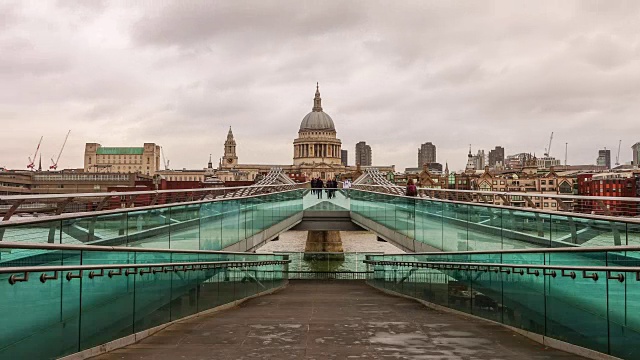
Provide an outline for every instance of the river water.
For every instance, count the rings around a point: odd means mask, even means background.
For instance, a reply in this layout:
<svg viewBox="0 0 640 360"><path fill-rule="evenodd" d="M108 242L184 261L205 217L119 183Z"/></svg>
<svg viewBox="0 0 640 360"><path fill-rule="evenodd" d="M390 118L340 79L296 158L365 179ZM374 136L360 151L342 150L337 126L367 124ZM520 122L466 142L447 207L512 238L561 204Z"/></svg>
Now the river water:
<svg viewBox="0 0 640 360"><path fill-rule="evenodd" d="M367 271L367 267L363 262L367 254L400 253L405 252L388 242L377 241L376 235L368 231L350 232L341 232L341 236L344 252L343 256L327 255L320 253L303 255L308 231L288 231L280 235L280 240L272 241L257 250L258 253L273 252L287 252L291 261L289 267L289 279L304 278L304 272L358 272Z"/></svg>
<svg viewBox="0 0 640 360"><path fill-rule="evenodd" d="M340 233L344 252L348 253L359 252L403 253L405 252L388 242L377 241L376 235L367 231L344 231ZM258 253L285 252L304 252L307 235L307 231L288 231L281 234L279 240L269 242L257 250Z"/></svg>

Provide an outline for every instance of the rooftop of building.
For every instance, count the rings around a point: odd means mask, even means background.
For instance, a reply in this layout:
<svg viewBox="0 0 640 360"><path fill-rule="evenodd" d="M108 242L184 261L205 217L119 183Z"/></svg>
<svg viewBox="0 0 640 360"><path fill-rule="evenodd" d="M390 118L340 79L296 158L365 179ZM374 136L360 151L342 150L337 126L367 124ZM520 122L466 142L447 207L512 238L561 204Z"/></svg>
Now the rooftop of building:
<svg viewBox="0 0 640 360"><path fill-rule="evenodd" d="M96 151L96 155L141 155L145 152L143 147L99 147Z"/></svg>

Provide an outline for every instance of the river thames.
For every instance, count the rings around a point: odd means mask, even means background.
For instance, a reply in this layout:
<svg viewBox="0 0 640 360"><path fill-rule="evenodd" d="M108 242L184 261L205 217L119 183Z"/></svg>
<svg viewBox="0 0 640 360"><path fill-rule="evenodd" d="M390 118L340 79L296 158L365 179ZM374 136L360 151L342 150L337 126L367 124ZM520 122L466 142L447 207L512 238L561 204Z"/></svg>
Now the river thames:
<svg viewBox="0 0 640 360"><path fill-rule="evenodd" d="M404 253L404 251L387 242L377 241L376 235L367 231L342 231L341 234L344 252L350 253L355 252L371 252L394 253ZM307 235L307 231L288 231L281 234L278 241L272 241L259 248L256 252L260 253L281 252L304 252Z"/></svg>

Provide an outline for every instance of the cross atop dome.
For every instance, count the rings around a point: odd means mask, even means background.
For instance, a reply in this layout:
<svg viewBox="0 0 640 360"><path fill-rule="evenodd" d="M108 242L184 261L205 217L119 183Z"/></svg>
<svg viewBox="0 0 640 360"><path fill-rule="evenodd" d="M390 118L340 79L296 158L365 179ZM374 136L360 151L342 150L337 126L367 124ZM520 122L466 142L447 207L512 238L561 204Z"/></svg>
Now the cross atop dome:
<svg viewBox="0 0 640 360"><path fill-rule="evenodd" d="M321 104L321 99L319 89L319 84L317 81L317 85L314 100L314 105L312 109L313 112L322 112L323 110Z"/></svg>

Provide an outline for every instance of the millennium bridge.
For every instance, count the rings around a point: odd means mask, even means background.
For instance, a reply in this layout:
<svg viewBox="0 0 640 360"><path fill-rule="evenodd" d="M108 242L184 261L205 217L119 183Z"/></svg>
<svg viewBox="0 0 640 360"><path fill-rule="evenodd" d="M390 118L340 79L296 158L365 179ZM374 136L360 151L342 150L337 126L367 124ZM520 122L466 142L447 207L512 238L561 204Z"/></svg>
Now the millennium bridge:
<svg viewBox="0 0 640 360"><path fill-rule="evenodd" d="M306 184L294 184L276 168L260 182L249 187L184 190L0 197L0 311L0 359L164 359L187 358L246 359L255 358L304 359L389 358L412 359L580 359L640 359L640 219L624 215L637 212L640 202L635 198L593 198L572 196L421 189L418 197L409 197L371 169L347 189L338 189L332 199L319 199ZM320 232L365 229L405 251L394 254L368 253L255 253L256 249L291 228ZM557 212L534 207L541 197L557 201ZM504 205L492 205L490 198L500 197ZM612 202L626 211L612 211Z"/></svg>

